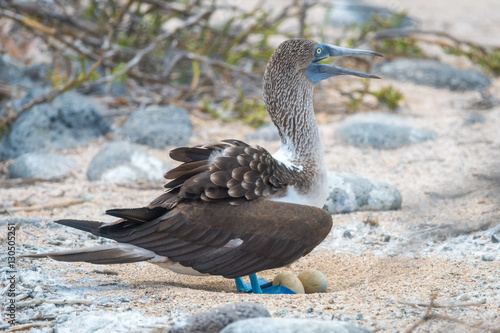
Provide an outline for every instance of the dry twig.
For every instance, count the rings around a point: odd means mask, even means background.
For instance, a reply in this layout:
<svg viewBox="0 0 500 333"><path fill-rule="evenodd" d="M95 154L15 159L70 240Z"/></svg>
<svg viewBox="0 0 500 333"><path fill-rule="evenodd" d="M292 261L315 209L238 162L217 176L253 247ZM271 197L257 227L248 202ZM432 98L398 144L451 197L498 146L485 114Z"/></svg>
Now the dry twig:
<svg viewBox="0 0 500 333"><path fill-rule="evenodd" d="M15 112L9 114L7 117L0 119L0 127L4 126L8 126L12 124L21 114L29 109L35 105L51 101L55 98L63 93L81 85L81 84L89 79L92 74L101 64L103 60L103 56L101 56L93 65L89 71L83 76L76 76L61 87L50 91L44 94L38 96L22 106Z"/></svg>
<svg viewBox="0 0 500 333"><path fill-rule="evenodd" d="M48 210L56 208L62 208L83 203L86 200L80 199L74 199L72 200L59 202L51 203L44 205L37 205L20 207L4 208L3 209L0 213L6 213L30 211Z"/></svg>
<svg viewBox="0 0 500 333"><path fill-rule="evenodd" d="M60 305L75 304L82 304L86 305L88 304L92 304L93 302L92 300L82 299L69 299L71 300L65 299L34 299L32 300L23 302L19 302L16 304L16 308L21 308L35 306L47 303L50 304Z"/></svg>
<svg viewBox="0 0 500 333"><path fill-rule="evenodd" d="M58 178L47 179L39 178L21 178L9 179L1 180L0 183L0 188L8 188L32 185L39 182L58 182L62 181L66 177L62 177Z"/></svg>
<svg viewBox="0 0 500 333"><path fill-rule="evenodd" d="M435 302L438 294L439 293L435 292L431 294L430 303L419 302L415 302L399 301L399 303L416 307L421 306L426 306L426 310L423 316L404 333L409 333L414 332L415 329L421 325L426 322L434 319L447 321L461 324L470 328L483 329L489 329L481 323L476 324L472 325L459 319L449 316L436 313L433 312L433 309L440 308L452 308L472 306L476 306L481 305L486 303L486 300L482 300L478 302L472 303L451 303L442 305Z"/></svg>
<svg viewBox="0 0 500 333"><path fill-rule="evenodd" d="M124 68L113 74L108 76L104 77L92 82L83 88L87 88L92 85L96 85L111 82L117 79L126 74L130 73L131 69L138 65L142 58L151 52L163 41L173 36L177 31L181 29L185 29L197 23L211 13L211 11L204 11L184 22L181 26L179 26L172 31L166 32L156 37L153 42L146 47L138 51L135 55L124 67Z"/></svg>
<svg viewBox="0 0 500 333"><path fill-rule="evenodd" d="M41 322L30 323L28 324L16 325L9 328L6 332L26 331L32 328L39 327L52 326L55 324L52 322L43 321Z"/></svg>

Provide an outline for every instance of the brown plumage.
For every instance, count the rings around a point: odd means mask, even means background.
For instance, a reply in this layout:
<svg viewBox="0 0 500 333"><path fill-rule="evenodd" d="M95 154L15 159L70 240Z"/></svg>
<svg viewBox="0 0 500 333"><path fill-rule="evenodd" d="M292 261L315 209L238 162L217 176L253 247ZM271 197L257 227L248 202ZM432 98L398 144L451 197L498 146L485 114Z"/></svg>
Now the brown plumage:
<svg viewBox="0 0 500 333"><path fill-rule="evenodd" d="M156 207L173 208L180 202L187 200L194 200L213 201L225 199L231 204L235 205L262 197L270 196L279 192L284 192L287 186L296 184L300 177L296 177L293 171L272 157L270 153L260 147L254 148L243 142L236 140L225 140L215 145L177 148L171 151L170 157L184 163L164 174L166 179L173 179L165 185L168 192L154 200L148 207L152 209Z"/></svg>
<svg viewBox="0 0 500 333"><path fill-rule="evenodd" d="M233 278L289 264L312 250L328 233L331 227L331 216L319 208L262 200L256 200L237 206L228 205L223 201L211 203L210 218L207 218L206 203L199 201L178 204L175 209L169 211L165 210L155 219L145 222L125 220L121 223L109 225L98 222L71 220L56 221L64 225L90 232L95 235L115 240L124 244L131 244L152 251L148 257L147 252L131 251L130 248L106 245L95 250L89 249L82 251L75 250L38 255L64 261L84 261L94 263L128 263L152 259L155 255L168 257L170 260L205 274L221 275L227 278ZM223 246L235 239L242 243L239 247ZM130 216L130 211L120 211L117 215Z"/></svg>
<svg viewBox="0 0 500 333"><path fill-rule="evenodd" d="M27 256L38 257L47 256L57 260L70 261L84 261L101 264L148 261L184 274L211 274L232 278L286 265L307 254L327 236L332 226L331 216L321 209L326 199L326 172L318 130L312 105L313 88L316 82L327 77L323 73L349 74L363 76L368 75L356 72L335 73L340 70L348 70L326 65L317 65L319 49L331 52L348 50L304 39L292 39L281 44L272 55L264 75L264 99L267 109L281 136L282 148L274 156L261 147L252 147L238 140L225 140L216 144L178 148L170 151L170 157L183 163L165 174L165 178L171 179L165 186L168 190L145 207L132 209L112 209L105 213L121 219L109 224L91 221L61 220L57 223L89 232L119 242L114 245Z"/></svg>

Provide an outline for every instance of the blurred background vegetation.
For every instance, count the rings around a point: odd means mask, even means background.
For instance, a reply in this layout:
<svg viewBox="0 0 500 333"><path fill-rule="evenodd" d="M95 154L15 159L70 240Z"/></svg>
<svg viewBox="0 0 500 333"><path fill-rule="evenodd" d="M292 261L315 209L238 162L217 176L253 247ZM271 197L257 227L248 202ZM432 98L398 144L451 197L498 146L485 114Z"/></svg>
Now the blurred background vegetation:
<svg viewBox="0 0 500 333"><path fill-rule="evenodd" d="M0 1L0 19L9 21L9 25L3 24L3 44L8 46L10 55L21 54L34 47L44 51L44 57L50 64L46 79L52 83L53 90L15 110L11 105L8 115L2 118L0 126L6 128L23 112L34 104L52 100L56 96L73 88L85 93L104 85L109 93L115 83L126 84L130 94L111 98L105 101L112 107L158 104L177 104L191 109L196 108L213 116L228 121L238 120L255 127L261 126L267 118L261 95L261 79L268 59L276 46L270 40L275 37L288 38L298 36L325 40L326 27L320 27L320 36L314 36L305 20L309 9L322 5L326 14L331 8L331 3L322 1L293 1L278 12L270 13L263 10L263 1L248 11L221 1L186 0L180 1L133 0L79 1L66 0L50 1ZM447 53L468 58L493 75L500 75L500 49L489 49L456 39L451 35L405 28L406 12L395 12L388 16L374 15L368 22L347 26L342 38L335 43L347 47L368 47L384 54L387 60L397 57L428 57L421 45L427 43L438 45ZM351 100L346 107L350 110L356 110L366 94L374 96L379 103L390 109L396 109L404 100L403 94L391 86L372 91L368 79L361 89L344 93ZM7 85L2 85L2 98L13 97L14 93ZM294 21L293 29L283 28L283 23ZM370 67L372 63L359 59Z"/></svg>

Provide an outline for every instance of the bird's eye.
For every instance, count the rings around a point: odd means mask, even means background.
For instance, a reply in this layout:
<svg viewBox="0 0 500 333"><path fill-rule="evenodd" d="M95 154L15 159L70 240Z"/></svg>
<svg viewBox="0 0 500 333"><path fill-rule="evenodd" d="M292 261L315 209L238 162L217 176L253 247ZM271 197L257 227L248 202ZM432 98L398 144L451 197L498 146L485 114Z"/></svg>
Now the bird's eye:
<svg viewBox="0 0 500 333"><path fill-rule="evenodd" d="M321 48L317 48L316 53L318 55L320 55L322 53L322 49Z"/></svg>

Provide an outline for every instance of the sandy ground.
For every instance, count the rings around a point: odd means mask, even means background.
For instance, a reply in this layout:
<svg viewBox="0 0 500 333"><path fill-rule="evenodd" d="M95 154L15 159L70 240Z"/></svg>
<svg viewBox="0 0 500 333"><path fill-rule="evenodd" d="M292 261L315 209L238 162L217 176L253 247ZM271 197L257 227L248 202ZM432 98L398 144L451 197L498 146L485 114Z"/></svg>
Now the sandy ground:
<svg viewBox="0 0 500 333"><path fill-rule="evenodd" d="M262 272L259 276L270 279L285 269L297 274L307 268L317 268L328 277L328 293L303 295L252 295L235 293L234 282L218 277L194 277L178 275L146 263L102 267L85 264L73 264L42 260L18 259L21 280L36 282L48 298L87 298L93 304L66 306L66 312L81 314L91 311L106 311L114 313L139 312L146 318L159 317L163 328L191 314L231 302L256 301L268 308L273 316L348 320L373 329L391 332L404 331L420 319L426 307L402 303L427 303L436 291L438 304L473 303L477 305L434 309L437 313L461 320L466 324L436 318L420 326L416 332L481 332L500 328L500 245L492 241L492 235L500 236L500 106L488 110L466 109L469 103L480 98L476 92L460 93L386 80L373 82L373 87L392 84L404 93L406 102L399 115L413 126L435 130L439 136L437 140L390 151L382 151L344 146L333 140L334 131L346 116L324 106L323 100L337 98L336 83L325 83L316 91L317 111L329 170L352 173L389 182L400 190L404 203L400 210L387 212L363 212L333 216L334 226L330 235L313 253L286 268ZM102 139L88 146L63 152L78 158L80 165L71 177L61 182L0 189L2 204L41 205L82 197L84 203L67 207L33 212L10 212L12 216L25 220L18 233L17 243L21 252L38 252L99 244L103 242L78 231L52 227L52 219L76 218L112 221L102 213L108 208L142 206L163 191L161 181L147 189L141 189L86 181L86 171L92 157L108 140ZM391 1L371 0L372 4L398 6L436 29L456 28L457 35L489 44L498 44L500 1L489 1L473 6L467 1ZM242 125L225 123L194 113L193 118L195 129L192 145L227 138L242 138L252 130ZM474 112L485 116L485 122L466 126L465 121ZM167 162L169 146L162 150L148 151ZM494 96L500 97L500 79L496 79L490 91ZM264 146L271 151L278 149L278 143L252 142ZM100 274L96 269L110 269L114 275ZM32 316L36 315L36 308L21 310ZM155 327L137 325L144 331L154 331ZM345 231L350 231L352 238L343 237ZM493 261L483 260L493 256Z"/></svg>

